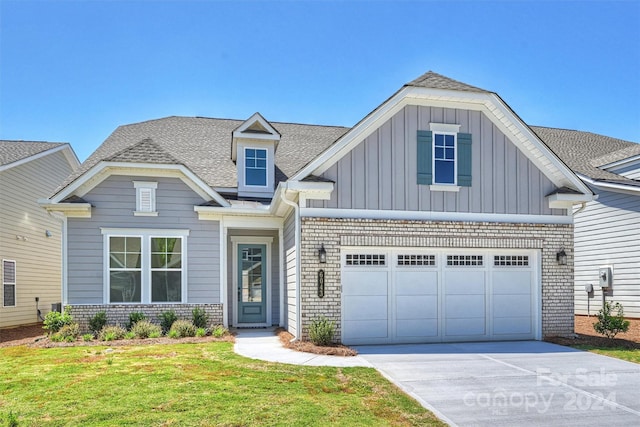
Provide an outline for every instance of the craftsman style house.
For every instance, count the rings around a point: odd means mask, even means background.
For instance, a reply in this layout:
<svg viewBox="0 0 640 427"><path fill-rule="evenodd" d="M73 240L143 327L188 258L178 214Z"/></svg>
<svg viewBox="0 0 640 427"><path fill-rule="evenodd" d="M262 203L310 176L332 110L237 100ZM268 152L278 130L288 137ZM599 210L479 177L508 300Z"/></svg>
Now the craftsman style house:
<svg viewBox="0 0 640 427"><path fill-rule="evenodd" d="M63 301L83 323L96 311L105 309L112 321L123 321L130 311L145 311L151 318L170 308L186 317L194 306L204 307L215 322L234 327L282 325L298 338L306 338L311 320L322 315L336 322L339 340L350 344L533 339L573 332L573 207L592 200L592 192L509 107L497 94L429 72L404 86L352 128L271 122L257 113L245 120L170 117L119 127L41 206L65 216Z"/></svg>

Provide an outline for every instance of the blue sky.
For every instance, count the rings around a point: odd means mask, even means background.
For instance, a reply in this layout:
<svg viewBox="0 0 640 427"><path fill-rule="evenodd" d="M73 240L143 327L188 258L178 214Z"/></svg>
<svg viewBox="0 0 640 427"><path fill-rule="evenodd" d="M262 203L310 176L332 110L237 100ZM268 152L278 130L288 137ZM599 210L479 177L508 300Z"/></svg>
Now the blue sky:
<svg viewBox="0 0 640 427"><path fill-rule="evenodd" d="M54 1L0 0L0 139L69 141L82 161L119 125L172 115L245 119L258 110L267 120L352 126L407 82L430 70L498 93L527 124L585 130L640 143L640 0L614 1L228 1Z"/></svg>

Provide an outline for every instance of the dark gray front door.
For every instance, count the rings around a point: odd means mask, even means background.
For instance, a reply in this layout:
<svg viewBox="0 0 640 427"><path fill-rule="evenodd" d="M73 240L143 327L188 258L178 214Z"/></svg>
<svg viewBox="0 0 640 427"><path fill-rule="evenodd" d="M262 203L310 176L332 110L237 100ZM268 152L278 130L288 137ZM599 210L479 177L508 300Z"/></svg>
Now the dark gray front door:
<svg viewBox="0 0 640 427"><path fill-rule="evenodd" d="M254 244L239 244L237 257L238 261L238 281L237 285L238 311L238 323L266 323L266 288L267 284L266 275L266 245Z"/></svg>

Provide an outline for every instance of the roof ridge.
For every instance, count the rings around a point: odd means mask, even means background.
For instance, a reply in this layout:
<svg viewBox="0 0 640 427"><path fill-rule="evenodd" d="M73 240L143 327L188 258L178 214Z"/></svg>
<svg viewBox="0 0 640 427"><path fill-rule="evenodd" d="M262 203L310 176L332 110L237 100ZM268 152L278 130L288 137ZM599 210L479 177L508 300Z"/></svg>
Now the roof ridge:
<svg viewBox="0 0 640 427"><path fill-rule="evenodd" d="M437 89L454 90L493 93L495 93L457 80L456 80L430 70L417 78L404 85L405 86L423 87Z"/></svg>

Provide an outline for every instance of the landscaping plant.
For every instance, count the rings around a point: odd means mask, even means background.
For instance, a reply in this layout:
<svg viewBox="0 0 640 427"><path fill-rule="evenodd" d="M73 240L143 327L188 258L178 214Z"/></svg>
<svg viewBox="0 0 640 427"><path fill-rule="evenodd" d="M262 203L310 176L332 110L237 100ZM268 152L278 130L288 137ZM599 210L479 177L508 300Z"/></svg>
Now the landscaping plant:
<svg viewBox="0 0 640 427"><path fill-rule="evenodd" d="M595 331L609 338L613 338L620 332L627 332L629 328L630 322L624 319L624 313L622 305L617 302L613 305L608 301L604 303L602 308L597 315L598 321L593 325ZM611 311L615 311L617 314L613 315Z"/></svg>
<svg viewBox="0 0 640 427"><path fill-rule="evenodd" d="M309 330L309 336L311 341L316 345L323 346L327 346L332 344L335 332L335 326L334 322L328 319L321 315L320 317L313 319L310 325Z"/></svg>
<svg viewBox="0 0 640 427"><path fill-rule="evenodd" d="M98 339L101 341L108 341L119 340L124 338L127 332L125 329L120 326L106 326L99 332Z"/></svg>
<svg viewBox="0 0 640 427"><path fill-rule="evenodd" d="M73 342L79 337L80 333L80 329L77 323L73 322L65 325L60 328L59 331L51 335L51 340L57 342L61 342L63 341L68 342Z"/></svg>
<svg viewBox="0 0 640 427"><path fill-rule="evenodd" d="M142 320L135 323L132 328L130 332L134 335L134 337L143 339L152 337L150 335L161 335L161 326L154 324L147 320Z"/></svg>
<svg viewBox="0 0 640 427"><path fill-rule="evenodd" d="M212 330L211 334L216 338L220 338L226 335L228 332L227 328L221 325L216 325Z"/></svg>
<svg viewBox="0 0 640 427"><path fill-rule="evenodd" d="M173 323L168 335L172 338L195 337L197 329L193 323L187 320L178 320Z"/></svg>
<svg viewBox="0 0 640 427"><path fill-rule="evenodd" d="M52 311L46 314L43 324L44 324L43 328L49 331L50 335L57 332L64 326L74 323L73 318L70 313L70 308L71 307L67 306L62 313L56 311Z"/></svg>
<svg viewBox="0 0 640 427"><path fill-rule="evenodd" d="M207 328L208 319L208 315L204 309L200 307L195 307L192 311L193 320L193 324L198 328Z"/></svg>
<svg viewBox="0 0 640 427"><path fill-rule="evenodd" d="M140 312L131 312L129 315L129 321L127 325L127 330L131 330L134 325L138 322L144 320L146 320L146 316L144 313Z"/></svg>
<svg viewBox="0 0 640 427"><path fill-rule="evenodd" d="M97 335L104 327L107 323L107 318L105 310L98 312L90 318L89 323L89 329L93 334L97 336Z"/></svg>
<svg viewBox="0 0 640 427"><path fill-rule="evenodd" d="M159 314L160 321L160 325L162 329L162 334L167 334L171 328L172 324L177 320L177 316L174 310L167 310L169 311L164 311Z"/></svg>

